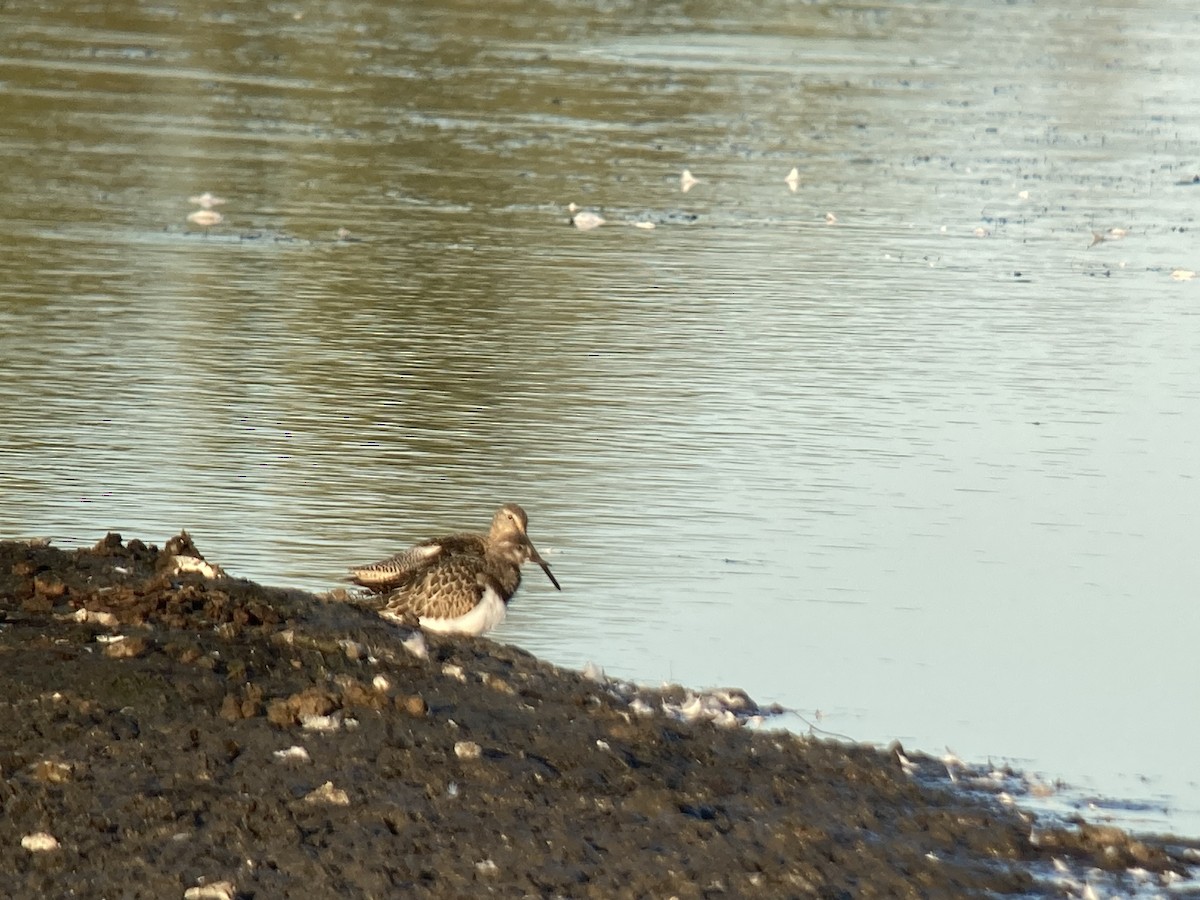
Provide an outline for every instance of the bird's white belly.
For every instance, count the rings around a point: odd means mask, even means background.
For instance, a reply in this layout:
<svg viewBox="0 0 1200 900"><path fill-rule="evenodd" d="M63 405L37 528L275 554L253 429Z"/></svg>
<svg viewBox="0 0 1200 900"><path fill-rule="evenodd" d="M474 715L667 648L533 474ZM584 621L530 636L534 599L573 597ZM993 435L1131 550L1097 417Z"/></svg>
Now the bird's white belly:
<svg viewBox="0 0 1200 900"><path fill-rule="evenodd" d="M422 628L439 633L458 633L472 635L479 635L489 631L496 627L504 620L506 613L506 605L499 595L491 588L484 589L480 602L464 615L454 618L419 617L419 622Z"/></svg>

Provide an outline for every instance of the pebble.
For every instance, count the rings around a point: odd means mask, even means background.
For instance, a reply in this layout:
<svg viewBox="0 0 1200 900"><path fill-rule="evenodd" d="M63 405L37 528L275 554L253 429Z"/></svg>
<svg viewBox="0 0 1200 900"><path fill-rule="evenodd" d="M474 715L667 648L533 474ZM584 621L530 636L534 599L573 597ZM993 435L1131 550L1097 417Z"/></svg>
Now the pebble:
<svg viewBox="0 0 1200 900"><path fill-rule="evenodd" d="M471 760L480 759L482 752L482 748L476 742L470 741L457 741L454 746L454 752L458 758L466 760Z"/></svg>
<svg viewBox="0 0 1200 900"><path fill-rule="evenodd" d="M109 643L105 648L104 653L107 657L118 659L129 659L138 657L145 653L149 647L149 642L145 637L135 636Z"/></svg>
<svg viewBox="0 0 1200 900"><path fill-rule="evenodd" d="M184 894L184 900L234 900L236 893L236 888L232 881L219 881L193 887L186 890Z"/></svg>
<svg viewBox="0 0 1200 900"><path fill-rule="evenodd" d="M60 845L56 838L52 835L46 832L38 832L23 836L21 842L22 847L31 852L44 852L59 849Z"/></svg>
<svg viewBox="0 0 1200 900"><path fill-rule="evenodd" d="M116 616L108 612L96 611L92 611L85 608L79 608L71 617L75 622L96 624L106 627L115 627L119 624Z"/></svg>
<svg viewBox="0 0 1200 900"><path fill-rule="evenodd" d="M336 731L341 725L340 716L336 715L301 715L300 720L302 728L309 731L326 732Z"/></svg>
<svg viewBox="0 0 1200 900"><path fill-rule="evenodd" d="M498 866L494 861L489 858L475 863L475 867L480 874L493 875L498 872Z"/></svg>
<svg viewBox="0 0 1200 900"><path fill-rule="evenodd" d="M346 791L334 787L331 781L327 781L323 785L306 795L304 801L310 803L324 803L339 806L347 806L351 803Z"/></svg>
<svg viewBox="0 0 1200 900"><path fill-rule="evenodd" d="M274 751L273 756L278 760L282 762L287 762L306 763L311 762L311 758L308 752L304 747L298 745L294 745L285 749Z"/></svg>

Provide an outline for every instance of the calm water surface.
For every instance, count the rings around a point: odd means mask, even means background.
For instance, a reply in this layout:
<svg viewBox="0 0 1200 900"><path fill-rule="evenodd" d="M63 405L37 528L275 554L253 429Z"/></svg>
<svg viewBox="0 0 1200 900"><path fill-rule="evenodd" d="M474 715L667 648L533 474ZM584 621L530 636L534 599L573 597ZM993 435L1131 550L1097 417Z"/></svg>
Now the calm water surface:
<svg viewBox="0 0 1200 900"><path fill-rule="evenodd" d="M520 501L565 590L557 595L534 569L497 637L571 667L593 661L622 678L744 687L844 736L1002 760L1074 787L1060 799L1135 828L1200 833L1197 514L1200 509L1200 283L1171 273L1200 267L1194 217L1200 197L1200 13L1171 0L1058 9L1035 3L727 5L559 2L398 4L354 0L311 4L8 4L0 20L0 533L88 546L109 529L160 542L184 526L230 572L270 583L327 589L351 566L444 530L483 527L499 502ZM225 221L207 232L186 223L189 195L220 193ZM602 213L609 224L588 233L569 227L569 202ZM681 193L685 166L702 182Z"/></svg>

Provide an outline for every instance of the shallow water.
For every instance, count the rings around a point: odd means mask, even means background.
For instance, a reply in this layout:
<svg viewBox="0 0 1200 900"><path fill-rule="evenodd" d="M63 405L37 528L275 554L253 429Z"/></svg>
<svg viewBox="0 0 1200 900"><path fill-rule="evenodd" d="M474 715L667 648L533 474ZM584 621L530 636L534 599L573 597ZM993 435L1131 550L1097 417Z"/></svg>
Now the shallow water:
<svg viewBox="0 0 1200 900"><path fill-rule="evenodd" d="M105 6L50 3L0 10L0 137L5 205L0 257L0 534L91 545L107 528L160 542L183 526L233 574L322 590L355 565L442 531L483 527L499 502L520 501L565 590L559 596L534 568L497 637L557 662L641 680L740 685L841 735L1003 759L1078 788L1060 798L1109 797L1094 813L1137 828L1200 833L1195 647L1200 566L1193 548L1200 494L1200 283L1171 273L1200 267L1196 242L1200 14L1171 1L1061 11L1030 5L760 5L739 13L699 4L616 4L604 15L566 1L487 6L354 3L212 10L160 4L117 14ZM208 231L186 224L190 197L208 189L226 198L223 223ZM609 223L589 233L569 227L568 202L601 212ZM685 166L702 181L681 193Z"/></svg>

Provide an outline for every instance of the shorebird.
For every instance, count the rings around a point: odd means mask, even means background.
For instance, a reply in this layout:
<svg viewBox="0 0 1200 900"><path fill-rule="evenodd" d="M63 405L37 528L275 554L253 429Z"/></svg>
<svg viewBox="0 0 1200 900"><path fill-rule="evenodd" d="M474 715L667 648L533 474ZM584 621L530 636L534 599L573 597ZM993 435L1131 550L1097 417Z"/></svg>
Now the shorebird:
<svg viewBox="0 0 1200 900"><path fill-rule="evenodd" d="M496 627L505 617L507 605L521 583L521 564L530 561L538 563L556 589L562 590L550 569L527 536L527 514L517 504L506 504L496 511L488 533L461 533L423 541L382 561L350 569L350 580L383 597L378 613L384 618L405 624L417 624L430 631L479 635Z"/></svg>

